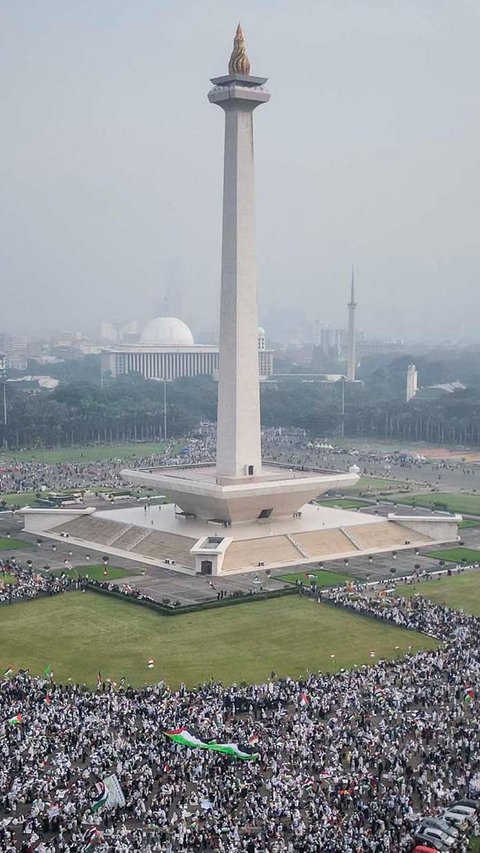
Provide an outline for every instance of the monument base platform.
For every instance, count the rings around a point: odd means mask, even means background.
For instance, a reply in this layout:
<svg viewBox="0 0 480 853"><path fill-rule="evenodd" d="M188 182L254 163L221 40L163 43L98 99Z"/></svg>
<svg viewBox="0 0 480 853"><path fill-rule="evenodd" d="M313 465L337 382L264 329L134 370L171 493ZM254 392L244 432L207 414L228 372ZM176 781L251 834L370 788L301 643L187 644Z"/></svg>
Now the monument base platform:
<svg viewBox="0 0 480 853"><path fill-rule="evenodd" d="M260 475L241 478L232 478L219 476L214 466L178 466L143 469L125 469L121 476L127 481L163 493L181 508L185 514L209 521L217 521L234 524L291 516L307 503L327 491L343 489L355 485L359 478L357 473L337 473L297 469L265 464Z"/></svg>
<svg viewBox="0 0 480 853"><path fill-rule="evenodd" d="M68 537L72 543L116 557L124 557L144 565L156 565L184 573L222 576L255 570L276 570L362 555L378 553L456 541L459 517L413 516L381 516L308 504L301 508L294 517L262 520L232 526L190 518L176 511L175 504L94 511L23 509L18 511L25 519L24 527L26 531L59 540Z"/></svg>

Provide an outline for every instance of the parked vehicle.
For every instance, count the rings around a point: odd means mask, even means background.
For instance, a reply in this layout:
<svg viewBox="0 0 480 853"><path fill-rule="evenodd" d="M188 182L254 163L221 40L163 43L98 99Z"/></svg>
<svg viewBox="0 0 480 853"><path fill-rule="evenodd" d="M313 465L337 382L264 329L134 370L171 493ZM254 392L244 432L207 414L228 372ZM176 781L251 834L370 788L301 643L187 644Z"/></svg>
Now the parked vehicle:
<svg viewBox="0 0 480 853"><path fill-rule="evenodd" d="M412 853L438 853L438 852L437 848L434 848L430 846L420 845L416 845L413 850Z"/></svg>
<svg viewBox="0 0 480 853"><path fill-rule="evenodd" d="M460 833L458 829L443 818L439 816L422 816L420 823L420 831L422 831L423 827L430 827L438 829L441 831L446 833L455 839L458 839Z"/></svg>
<svg viewBox="0 0 480 853"><path fill-rule="evenodd" d="M469 827L469 823L464 816L455 811L451 811L450 808L442 813L441 817L461 831L466 832Z"/></svg>
<svg viewBox="0 0 480 853"><path fill-rule="evenodd" d="M452 847L456 844L456 840L446 833L432 827L423 827L420 831L416 832L415 837L417 842L432 845L441 853L449 853Z"/></svg>
<svg viewBox="0 0 480 853"><path fill-rule="evenodd" d="M448 807L447 811L450 813L457 814L458 816L463 818L470 823L476 819L477 813L476 809L469 806L462 805L458 804L453 804Z"/></svg>
<svg viewBox="0 0 480 853"><path fill-rule="evenodd" d="M476 800L467 798L463 798L455 801L453 805L465 806L473 809L476 811L480 811L480 800Z"/></svg>

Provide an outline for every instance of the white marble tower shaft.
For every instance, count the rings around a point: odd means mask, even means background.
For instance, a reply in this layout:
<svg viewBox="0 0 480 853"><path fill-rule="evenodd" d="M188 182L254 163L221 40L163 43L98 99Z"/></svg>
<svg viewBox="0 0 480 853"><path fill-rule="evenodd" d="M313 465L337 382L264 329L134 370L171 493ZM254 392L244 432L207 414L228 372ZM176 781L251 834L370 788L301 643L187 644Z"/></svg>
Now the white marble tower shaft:
<svg viewBox="0 0 480 853"><path fill-rule="evenodd" d="M266 79L250 77L249 66L247 74L230 71L229 76L212 80L214 87L209 94L209 101L220 105L225 113L225 129L220 332L217 437L217 474L219 478L243 478L261 475L260 403L259 394L257 295L255 244L254 158L253 149L253 110L260 104L269 100L269 93L262 87Z"/></svg>

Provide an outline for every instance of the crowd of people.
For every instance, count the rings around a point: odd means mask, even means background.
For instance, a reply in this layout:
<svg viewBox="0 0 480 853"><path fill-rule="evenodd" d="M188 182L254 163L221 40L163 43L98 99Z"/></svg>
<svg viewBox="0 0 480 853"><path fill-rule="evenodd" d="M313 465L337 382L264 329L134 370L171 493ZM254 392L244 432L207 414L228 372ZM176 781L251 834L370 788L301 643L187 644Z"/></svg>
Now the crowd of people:
<svg viewBox="0 0 480 853"><path fill-rule="evenodd" d="M24 458L16 460L0 461L0 499L2 493L43 492L55 492L60 493L70 490L93 490L97 487L114 489L125 488L127 484L121 476L122 469L129 467L143 467L176 464L182 457L187 462L194 461L197 453L197 441L189 438L182 447L181 458L178 453L178 443L169 441L161 452L145 456L123 456L119 458L94 461L89 460L88 448L84 450L85 460L80 462L63 462L47 463L37 459L28 460Z"/></svg>
<svg viewBox="0 0 480 853"><path fill-rule="evenodd" d="M10 557L7 561L0 560L0 605L11 604L29 600L44 595L55 595L80 585L78 579L73 579L65 574L57 577L51 574L38 574L30 566L26 566Z"/></svg>
<svg viewBox="0 0 480 853"><path fill-rule="evenodd" d="M124 682L103 682L100 673L96 691L75 684L57 685L51 677L34 678L26 671L11 674L0 650L0 735L0 853L77 853L96 850L112 853L205 851L211 853L411 853L419 814L434 814L458 796L465 796L480 767L480 620L418 597L404 598L396 592L376 597L365 585L350 589L301 589L318 601L437 638L436 649L331 674L315 672L300 680L271 678L262 684L223 686L216 682L174 689L163 683L137 691ZM121 468L211 461L215 451L213 430L205 427L204 434L188 440L179 455L171 444L165 454L125 460L47 465L37 461L0 464L0 491L7 492L124 487ZM40 595L54 595L85 584L78 577L41 575L13 560L0 565L0 604L16 604ZM301 434L284 435L273 430L264 434L264 454L289 464L344 468L348 458L330 447L308 447ZM173 744L163 731L185 727L202 738L235 743L255 743L259 756L256 761L240 761L215 752ZM127 802L124 807L94 811L92 790L97 782L115 772ZM361 468L387 471L385 460L356 456ZM453 853L465 853L468 839L461 837ZM456 466L467 480L476 470ZM141 595L135 589L123 586L124 595ZM13 574L15 584L1 584ZM471 831L480 835L478 822Z"/></svg>
<svg viewBox="0 0 480 853"><path fill-rule="evenodd" d="M224 686L211 682L195 688L170 689L164 682L141 690L99 681L95 692L73 684L62 685L21 672L3 680L0 691L0 807L0 850L47 853L96 849L121 853L133 851L202 851L262 853L407 853L413 849L418 814L432 814L458 796L467 795L471 780L480 770L480 697L476 697L480 676L480 620L418 597L376 596L365 587L316 591L319 601L437 637L436 649L331 674L315 672L300 680L271 678L262 684ZM184 727L201 737L229 743L256 743L257 761L240 761L228 756L172 743L163 731ZM125 797L125 808L92 810L92 785L115 772ZM456 844L455 853L467 851L466 837Z"/></svg>
<svg viewBox="0 0 480 853"><path fill-rule="evenodd" d="M418 455L394 453L371 449L355 450L350 448L309 441L303 430L268 428L262 432L262 450L264 458L287 465L345 471L355 463L362 473L405 482L415 482L437 488L447 476L459 488L480 488L480 467L476 464L468 464L460 459L431 459ZM187 437L182 443L171 441L157 454L127 457L90 462L86 448L84 462L62 462L49 464L37 459L0 462L0 493L56 491L61 493L67 490L121 489L128 486L120 472L126 467L153 467L182 464L202 464L214 461L216 452L216 432L214 424L204 423L197 434Z"/></svg>

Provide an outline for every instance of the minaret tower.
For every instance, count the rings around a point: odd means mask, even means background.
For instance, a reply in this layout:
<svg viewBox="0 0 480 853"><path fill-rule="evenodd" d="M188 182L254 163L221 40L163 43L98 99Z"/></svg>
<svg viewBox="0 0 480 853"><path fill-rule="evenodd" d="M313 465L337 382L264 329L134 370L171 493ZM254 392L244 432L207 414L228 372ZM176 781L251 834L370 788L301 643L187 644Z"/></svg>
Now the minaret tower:
<svg viewBox="0 0 480 853"><path fill-rule="evenodd" d="M260 475L262 467L261 456L258 354L257 289L255 251L255 216L253 137L253 111L259 105L267 102L270 96L264 85L267 79L251 76L243 32L239 23L235 36L227 76L212 79L213 88L208 95L209 102L220 105L225 114L225 130L222 245L217 441L217 475L220 482Z"/></svg>
<svg viewBox="0 0 480 853"><path fill-rule="evenodd" d="M348 347L347 362L347 382L354 382L356 377L356 343L355 320L355 312L357 305L354 294L354 268L352 265L351 290L350 301L348 304L348 339L347 343Z"/></svg>

